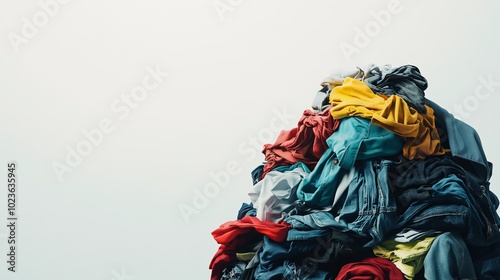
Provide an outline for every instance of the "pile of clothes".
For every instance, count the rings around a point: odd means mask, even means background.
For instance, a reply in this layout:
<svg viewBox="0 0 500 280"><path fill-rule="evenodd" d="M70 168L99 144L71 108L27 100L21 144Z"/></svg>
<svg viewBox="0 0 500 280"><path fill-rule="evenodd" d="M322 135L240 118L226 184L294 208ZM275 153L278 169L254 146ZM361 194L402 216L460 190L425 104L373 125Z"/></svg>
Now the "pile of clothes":
<svg viewBox="0 0 500 280"><path fill-rule="evenodd" d="M340 69L322 81L321 88L314 97L311 108L304 111L295 128L281 132L274 143L264 145L265 162L251 172L253 184L248 190L250 201L243 203L237 214L236 220L226 222L211 233L220 246L210 263L211 279L266 279L500 279L500 218L497 212L500 200L488 187L493 165L486 158L479 136L473 127L457 119L445 109L425 97L428 84L417 67L408 64L400 67L370 65L347 71Z"/></svg>

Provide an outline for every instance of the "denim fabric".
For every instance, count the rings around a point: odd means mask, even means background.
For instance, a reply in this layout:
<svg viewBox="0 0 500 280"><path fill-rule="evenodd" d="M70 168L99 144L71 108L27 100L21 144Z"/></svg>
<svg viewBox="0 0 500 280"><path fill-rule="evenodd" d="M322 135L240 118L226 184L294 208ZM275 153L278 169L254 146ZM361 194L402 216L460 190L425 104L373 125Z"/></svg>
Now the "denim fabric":
<svg viewBox="0 0 500 280"><path fill-rule="evenodd" d="M256 269L254 275L255 279L269 280L274 279L281 279L284 273L285 269L283 265L285 260L292 261L299 261L313 252L318 245L318 239L324 240L329 232L323 231L320 232L316 231L316 235L311 232L307 234L308 238L299 240L280 242L275 242L264 236L264 243L262 252L259 253L259 264Z"/></svg>
<svg viewBox="0 0 500 280"><path fill-rule="evenodd" d="M494 280L500 279L500 242L490 246L484 247L469 247L477 277L482 280Z"/></svg>
<svg viewBox="0 0 500 280"><path fill-rule="evenodd" d="M291 229L285 242L275 242L264 236L264 244L262 250L259 254L259 265L254 273L255 279L282 279L283 275L294 276L300 274L303 276L309 275L309 278L284 278L288 279L324 279L328 273L335 276L344 264L356 258L362 258L366 256L366 251L362 250L356 242L356 239L349 235L334 230L320 229L301 230L295 229Z"/></svg>
<svg viewBox="0 0 500 280"><path fill-rule="evenodd" d="M239 212L238 210L237 219L239 220L243 218L245 216L256 216L256 209L254 208L252 203L248 204L246 203L242 203L242 207L241 205Z"/></svg>
<svg viewBox="0 0 500 280"><path fill-rule="evenodd" d="M482 244L487 245L500 242L500 218L496 210L498 206L498 198L488 189L484 185L480 185L467 177L463 179L463 187L467 196L466 205L471 208L472 218L477 221L482 232L480 237L485 242Z"/></svg>
<svg viewBox="0 0 500 280"><path fill-rule="evenodd" d="M434 201L440 197L440 200L447 204L467 205L470 209L469 213L479 228L481 235L481 239L485 239L485 244L489 244L500 241L500 218L496 210L498 207L498 198L488 188L483 185L479 185L465 170L455 162L451 156L435 157L417 161L411 161L394 164L394 167L391 172L392 184L398 205L398 210L401 214L412 202L427 200Z"/></svg>
<svg viewBox="0 0 500 280"><path fill-rule="evenodd" d="M446 201L451 204L461 205L462 204L472 209L470 210L476 210L473 206L466 192L466 187L464 182L454 174L452 174L440 180L432 186L431 195L432 198L436 198L437 200ZM473 212L479 220L479 214Z"/></svg>
<svg viewBox="0 0 500 280"><path fill-rule="evenodd" d="M375 93L381 93L389 96L392 95L397 95L404 99L408 105L414 108L420 113L426 114L426 109L424 106L426 100L424 91L428 86L427 81L421 74L418 68L412 65L406 65L386 70L375 66L370 69L363 80Z"/></svg>
<svg viewBox="0 0 500 280"><path fill-rule="evenodd" d="M243 262L237 262L230 266L229 266L223 270L220 280L240 280L245 269L246 264Z"/></svg>
<svg viewBox="0 0 500 280"><path fill-rule="evenodd" d="M397 220L396 203L393 194L390 190L389 181L389 170L393 162L389 160L367 160L358 162L354 165L355 171L354 176L348 187L342 203L332 210L334 214L324 211L318 211L307 215L301 216L296 215L288 217L285 222L289 224L294 228L310 228L314 229L329 228L333 228L342 232L350 232L364 240L364 246L369 247L379 242L391 231ZM331 192L336 184L332 183L327 185L330 189L322 193L331 196Z"/></svg>
<svg viewBox="0 0 500 280"><path fill-rule="evenodd" d="M459 234L452 232L446 232L436 237L433 242L423 262L425 279L455 279L470 280L477 279L475 273L471 256L465 243Z"/></svg>
<svg viewBox="0 0 500 280"><path fill-rule="evenodd" d="M398 204L398 211L403 212L411 203L415 201L429 198L432 190L432 186L449 175L454 174L463 177L466 175L463 169L450 159L446 157L430 157L422 160L407 160L403 158L400 162L394 164L390 172L392 181L392 185Z"/></svg>
<svg viewBox="0 0 500 280"><path fill-rule="evenodd" d="M410 186L424 186L418 188L420 197L413 196L411 202L415 202L409 207L413 209L405 210L401 217L403 220L414 214L416 209L420 207L425 208L437 205L441 205L441 207L428 210L436 216L426 217L421 217L416 219L423 221L436 219L437 220L445 219L449 222L456 220L459 216L463 214L462 219L458 219L456 227L465 227L467 235L466 241L477 245L484 246L492 244L500 241L500 218L495 210L497 206L497 201L492 201L497 196L489 197L492 193L481 187L474 180L469 180L465 172L451 162L444 160L449 163L448 167L431 164L429 170L419 175L419 168L413 168L408 171L413 175L397 177L394 181L395 186L403 187L406 183ZM448 205L462 205L467 207L466 213L452 213L446 206ZM446 176L444 175L449 174L444 178L435 183L433 182L441 176ZM420 227L421 230L433 229L433 227ZM405 177L415 177L414 179L405 181ZM445 218L448 214L451 217ZM439 214L438 210L443 211Z"/></svg>
<svg viewBox="0 0 500 280"><path fill-rule="evenodd" d="M435 199L428 201L413 203L401 217L394 229L394 232L398 232L405 228L412 228L418 230L427 230L431 229L445 232L451 230L459 232L463 235L465 241L468 246L487 246L499 242L499 234L495 232L489 232L473 213L473 210L467 206L450 204L444 196L439 200Z"/></svg>
<svg viewBox="0 0 500 280"><path fill-rule="evenodd" d="M305 202L306 205L315 208L319 208L331 206L334 201L335 195L338 186L343 177L349 175L349 170L341 168L339 165L334 165L335 158L331 150L328 150L324 155L325 157L321 159L315 169L310 173L308 177L304 178L297 188L297 196L299 200Z"/></svg>
<svg viewBox="0 0 500 280"><path fill-rule="evenodd" d="M297 196L300 200L313 207L324 207L332 205L335 193L339 183L343 176L347 174L354 165L356 160L363 160L391 156L400 154L403 145L403 141L393 133L382 128L372 125L369 120L357 117L350 117L342 120L338 130L326 140L329 147L325 152L314 169L300 184L297 191ZM374 181L365 180L370 184ZM362 173L363 167L359 167ZM364 175L358 175L359 178Z"/></svg>
<svg viewBox="0 0 500 280"><path fill-rule="evenodd" d="M492 163L487 160L478 134L474 128L456 118L446 110L430 100L428 100L428 105L434 109L434 114L436 118L436 126L445 133L446 137L441 140L448 144L455 161L461 166L463 167L470 177L474 179L477 183L489 186L488 182L492 174Z"/></svg>
<svg viewBox="0 0 500 280"><path fill-rule="evenodd" d="M293 262L286 260L283 266L283 273L282 280L300 280L304 279L313 280L327 280L332 279L331 273L317 268L317 264L312 262L306 262L302 264L297 264Z"/></svg>

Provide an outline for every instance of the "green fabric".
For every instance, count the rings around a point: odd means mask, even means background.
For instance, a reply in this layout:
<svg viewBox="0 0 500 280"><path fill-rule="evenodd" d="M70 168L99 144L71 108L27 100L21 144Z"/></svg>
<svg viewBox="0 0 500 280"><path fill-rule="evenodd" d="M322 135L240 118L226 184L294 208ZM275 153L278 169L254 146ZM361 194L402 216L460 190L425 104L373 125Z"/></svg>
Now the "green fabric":
<svg viewBox="0 0 500 280"><path fill-rule="evenodd" d="M433 242L436 237L426 237L426 238L409 242L398 242L394 240L385 240L373 247L373 251L376 256L387 258L393 262L402 272L407 279L412 279L420 270L423 266L424 259Z"/></svg>
<svg viewBox="0 0 500 280"><path fill-rule="evenodd" d="M245 252L243 253L236 253L236 256L238 260L246 262L250 261L254 256L255 256L256 252Z"/></svg>

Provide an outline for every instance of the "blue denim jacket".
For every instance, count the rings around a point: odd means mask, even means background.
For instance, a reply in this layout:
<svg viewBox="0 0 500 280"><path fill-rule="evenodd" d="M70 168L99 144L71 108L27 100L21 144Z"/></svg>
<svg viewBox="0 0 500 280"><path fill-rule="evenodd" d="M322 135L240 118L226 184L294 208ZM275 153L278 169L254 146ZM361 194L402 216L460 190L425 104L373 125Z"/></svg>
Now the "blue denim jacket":
<svg viewBox="0 0 500 280"><path fill-rule="evenodd" d="M390 177L389 170L394 161L386 160L365 160L356 162L354 176L350 182L345 194L343 196L343 201L334 207L330 212L324 211L317 211L303 216L297 215L292 215L284 220L295 229L320 229L333 228L341 232L347 232L358 236L365 247L369 247L381 241L390 232L397 221L397 209L394 196L390 189ZM335 185L328 185L333 189Z"/></svg>
<svg viewBox="0 0 500 280"><path fill-rule="evenodd" d="M313 207L326 207L332 205L335 193L339 183L343 176L349 173L356 160L362 160L386 157L396 155L401 153L403 145L403 140L393 133L383 128L371 124L369 120L358 117L343 118L338 130L334 133L326 140L329 147L324 153L313 170L299 185L297 192L297 196L300 200Z"/></svg>

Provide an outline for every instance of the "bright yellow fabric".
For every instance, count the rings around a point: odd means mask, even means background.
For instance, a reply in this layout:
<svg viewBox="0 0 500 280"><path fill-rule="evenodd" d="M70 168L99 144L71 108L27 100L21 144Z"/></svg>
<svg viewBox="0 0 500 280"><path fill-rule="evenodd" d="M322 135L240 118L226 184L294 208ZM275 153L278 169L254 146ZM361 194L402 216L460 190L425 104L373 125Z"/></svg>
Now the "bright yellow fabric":
<svg viewBox="0 0 500 280"><path fill-rule="evenodd" d="M330 112L335 119L356 116L370 119L373 124L384 128L405 139L403 150L403 156L409 159L422 159L430 155L443 155L446 151L442 146L435 123L434 110L425 104L427 110L426 114L421 114L407 104L401 97L394 95L387 98L385 96L376 94L363 82L359 80L351 78L346 78L343 84L332 89L330 96L330 102L333 106Z"/></svg>
<svg viewBox="0 0 500 280"><path fill-rule="evenodd" d="M330 111L334 119L341 119L347 117L357 116L369 119L373 116L374 112L382 110L385 106L385 99L373 93L373 92L364 82L351 78L346 78L341 86L334 87L329 95L330 103L334 106Z"/></svg>

